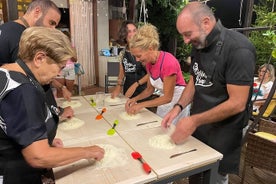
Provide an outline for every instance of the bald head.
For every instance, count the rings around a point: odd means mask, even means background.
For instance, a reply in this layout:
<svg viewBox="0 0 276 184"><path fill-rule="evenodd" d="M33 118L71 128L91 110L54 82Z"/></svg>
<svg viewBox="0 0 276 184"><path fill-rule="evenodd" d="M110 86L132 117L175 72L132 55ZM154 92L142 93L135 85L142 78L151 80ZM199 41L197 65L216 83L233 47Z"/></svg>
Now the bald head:
<svg viewBox="0 0 276 184"><path fill-rule="evenodd" d="M212 30L216 24L216 20L212 11L206 4L198 2L191 2L186 5L178 16L176 24L178 32L183 36L183 39L186 44L190 44L190 42L194 46L199 49L205 47L205 40L207 36Z"/></svg>
<svg viewBox="0 0 276 184"><path fill-rule="evenodd" d="M209 17L212 21L215 21L215 19L214 15L212 11L205 3L197 2L190 2L185 6L179 15L179 17L184 16L188 16L188 15L192 18L195 23L200 24L201 19L205 17Z"/></svg>

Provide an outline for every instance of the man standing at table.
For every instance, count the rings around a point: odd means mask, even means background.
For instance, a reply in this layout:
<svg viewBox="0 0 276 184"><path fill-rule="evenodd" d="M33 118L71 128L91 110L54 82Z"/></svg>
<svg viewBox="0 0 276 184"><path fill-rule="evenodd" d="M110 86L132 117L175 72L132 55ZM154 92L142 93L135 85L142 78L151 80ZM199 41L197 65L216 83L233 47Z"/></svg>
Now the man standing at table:
<svg viewBox="0 0 276 184"><path fill-rule="evenodd" d="M244 35L227 29L223 27L220 21L216 21L212 11L206 4L198 2L192 2L187 4L179 15L176 24L178 31L182 36L185 44L192 44L193 48L191 56L192 57L190 81L186 87L179 101L169 113L164 118L161 126L167 128L180 111L192 102L191 115L183 118L177 123L176 128L170 138L176 143L183 142L188 136L192 135L206 144L215 149L223 154L223 158L220 163L218 172L217 183L224 184L228 183L228 173L238 173L240 156L242 144L242 131L248 121L249 115L249 106L252 88L255 66L255 48ZM189 183L200 183L206 181L208 173L200 173L189 178Z"/></svg>
<svg viewBox="0 0 276 184"><path fill-rule="evenodd" d="M18 46L21 35L24 30L28 27L34 26L38 26L49 27L54 29L58 24L61 18L61 14L58 8L55 3L49 0L35 0L29 5L25 15L16 20L8 22L0 26L0 66L6 63L12 63L16 61L18 52ZM47 96L47 101L50 106L51 110L53 111L62 118L72 117L74 112L71 107L61 108L57 108L56 102L52 93L50 85L43 86ZM60 88L63 90L63 94L66 99L70 99L71 93L59 83L57 81L53 81L52 86ZM58 117L55 117L56 121L58 121Z"/></svg>

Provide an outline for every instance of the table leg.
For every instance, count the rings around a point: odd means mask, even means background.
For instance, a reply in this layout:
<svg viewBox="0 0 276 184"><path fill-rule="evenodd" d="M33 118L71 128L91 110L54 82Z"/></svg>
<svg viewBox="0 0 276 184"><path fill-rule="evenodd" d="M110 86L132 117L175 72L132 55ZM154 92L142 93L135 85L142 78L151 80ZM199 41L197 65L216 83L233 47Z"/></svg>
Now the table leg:
<svg viewBox="0 0 276 184"><path fill-rule="evenodd" d="M210 167L210 171L209 169L206 174L206 179L204 180L208 182L206 183L212 184L216 183L216 181L218 173L219 162L218 160L215 164Z"/></svg>
<svg viewBox="0 0 276 184"><path fill-rule="evenodd" d="M179 179L191 176L197 174L204 173L203 179L203 183L206 184L212 184L216 183L217 176L219 164L220 159L214 163L192 170L181 173L178 173L172 176L165 178L160 178L156 181L150 182L152 184L165 184L169 182L175 181Z"/></svg>
<svg viewBox="0 0 276 184"><path fill-rule="evenodd" d="M81 95L81 80L80 75L77 75L78 79L78 95Z"/></svg>

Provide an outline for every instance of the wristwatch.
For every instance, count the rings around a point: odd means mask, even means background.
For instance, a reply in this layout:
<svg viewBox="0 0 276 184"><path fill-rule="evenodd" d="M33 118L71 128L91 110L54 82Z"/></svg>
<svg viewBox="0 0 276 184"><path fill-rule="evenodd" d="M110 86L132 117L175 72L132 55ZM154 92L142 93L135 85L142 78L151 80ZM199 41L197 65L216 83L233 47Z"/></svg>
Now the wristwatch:
<svg viewBox="0 0 276 184"><path fill-rule="evenodd" d="M57 110L58 110L57 114L58 114L59 117L64 111L64 108L63 108L59 106L58 106Z"/></svg>
<svg viewBox="0 0 276 184"><path fill-rule="evenodd" d="M181 112L183 110L183 106L181 104L177 103L176 104L175 103L173 107L177 106L180 107Z"/></svg>

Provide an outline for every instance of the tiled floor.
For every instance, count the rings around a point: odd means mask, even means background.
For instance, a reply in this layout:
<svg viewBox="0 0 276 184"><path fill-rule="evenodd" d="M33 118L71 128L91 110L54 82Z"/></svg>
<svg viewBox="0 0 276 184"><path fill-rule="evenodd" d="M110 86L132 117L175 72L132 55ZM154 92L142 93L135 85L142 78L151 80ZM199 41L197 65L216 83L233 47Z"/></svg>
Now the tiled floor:
<svg viewBox="0 0 276 184"><path fill-rule="evenodd" d="M256 168L247 167L246 171L245 180L244 184L276 184L276 174L274 173L270 173L266 171ZM243 167L244 153L245 149L243 147L240 164L240 174L238 175L233 175L233 174L229 176L229 184L239 184L241 183L241 179ZM81 94L83 95L87 95L94 94L98 91L104 91L104 88L102 87L93 86L89 87L83 88ZM184 178L184 179L177 181L174 182L174 184L188 184L188 179ZM110 93L112 90L112 88L110 88Z"/></svg>

